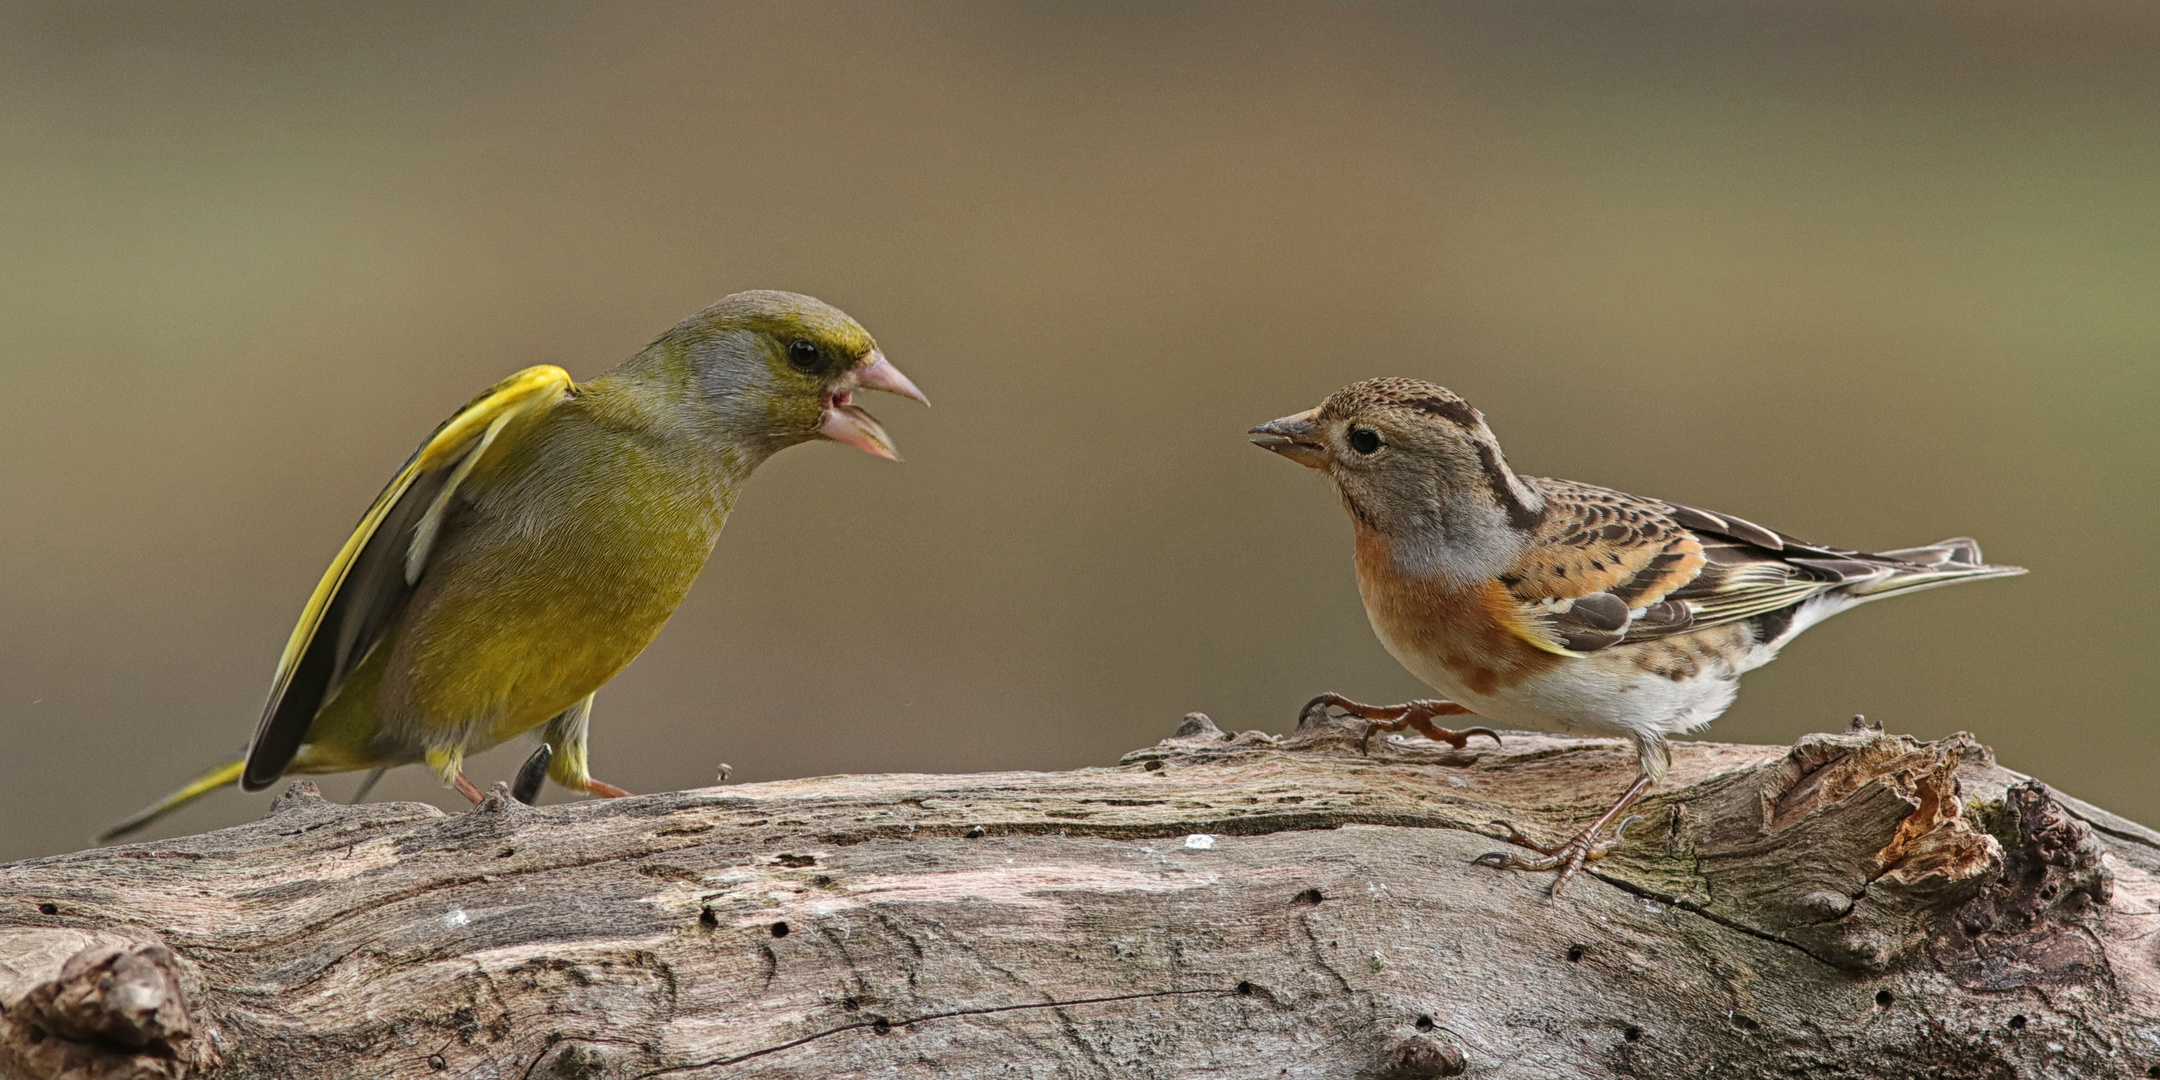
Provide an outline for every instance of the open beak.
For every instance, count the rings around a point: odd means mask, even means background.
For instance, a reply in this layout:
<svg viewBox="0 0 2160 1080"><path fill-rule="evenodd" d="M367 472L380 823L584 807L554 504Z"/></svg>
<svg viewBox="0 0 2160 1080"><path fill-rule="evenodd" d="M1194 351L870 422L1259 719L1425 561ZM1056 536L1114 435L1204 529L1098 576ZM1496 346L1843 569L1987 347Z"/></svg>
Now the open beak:
<svg viewBox="0 0 2160 1080"><path fill-rule="evenodd" d="M1314 420L1317 408L1288 416L1251 428L1252 443L1308 467L1322 469L1328 465L1329 459L1319 427Z"/></svg>
<svg viewBox="0 0 2160 1080"><path fill-rule="evenodd" d="M914 399L928 406L929 401L919 388L878 351L872 351L868 363L858 365L838 380L825 396L823 412L818 430L820 435L892 461L901 460L887 433L867 411L852 403L853 392L860 388L875 389Z"/></svg>

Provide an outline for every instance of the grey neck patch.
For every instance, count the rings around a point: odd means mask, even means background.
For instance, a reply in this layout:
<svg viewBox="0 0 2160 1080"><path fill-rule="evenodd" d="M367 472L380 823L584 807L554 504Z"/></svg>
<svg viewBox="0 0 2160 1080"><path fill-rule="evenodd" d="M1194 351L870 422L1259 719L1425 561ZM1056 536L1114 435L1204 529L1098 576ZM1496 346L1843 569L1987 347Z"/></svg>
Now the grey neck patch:
<svg viewBox="0 0 2160 1080"><path fill-rule="evenodd" d="M1509 569L1527 547L1528 536L1511 526L1507 514L1498 506L1460 505L1435 507L1430 514L1417 515L1399 535L1390 536L1391 560L1400 574L1416 578L1442 577L1457 587L1466 587L1498 577Z"/></svg>

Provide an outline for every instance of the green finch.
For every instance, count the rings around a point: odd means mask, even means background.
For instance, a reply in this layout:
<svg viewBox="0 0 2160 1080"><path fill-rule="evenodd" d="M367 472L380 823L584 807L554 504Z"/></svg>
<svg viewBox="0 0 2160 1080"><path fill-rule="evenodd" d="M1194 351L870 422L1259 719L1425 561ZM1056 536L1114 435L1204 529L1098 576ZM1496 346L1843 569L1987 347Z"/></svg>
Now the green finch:
<svg viewBox="0 0 2160 1080"><path fill-rule="evenodd" d="M287 773L332 773L421 763L476 803L481 793L461 770L464 757L533 731L542 743L519 776L516 794L531 802L543 775L572 790L617 797L628 792L589 776L586 745L593 695L654 639L703 568L742 486L760 463L787 446L825 438L898 460L883 427L852 400L857 390L876 389L928 402L854 319L815 298L754 290L730 296L682 322L619 367L582 385L557 366L531 367L497 384L440 426L387 485L325 573L284 650L262 718L245 758L219 766L101 837L123 836L228 783L259 791Z"/></svg>

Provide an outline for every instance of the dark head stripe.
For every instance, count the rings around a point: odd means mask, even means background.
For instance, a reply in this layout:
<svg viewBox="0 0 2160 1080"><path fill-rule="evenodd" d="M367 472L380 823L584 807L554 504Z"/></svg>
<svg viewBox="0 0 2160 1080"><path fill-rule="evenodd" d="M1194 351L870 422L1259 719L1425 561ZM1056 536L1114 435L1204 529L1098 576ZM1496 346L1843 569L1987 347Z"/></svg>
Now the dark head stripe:
<svg viewBox="0 0 2160 1080"><path fill-rule="evenodd" d="M1475 410L1466 402L1459 398L1432 396L1419 396L1404 403L1423 412L1451 421L1466 429L1476 430L1482 422Z"/></svg>
<svg viewBox="0 0 2160 1080"><path fill-rule="evenodd" d="M1544 520L1546 509L1542 506L1534 508L1525 503L1518 494L1515 485L1509 482L1509 472L1499 457L1497 449L1487 441L1480 439L1476 443L1480 464L1492 493L1506 511L1511 526L1525 532L1532 530Z"/></svg>

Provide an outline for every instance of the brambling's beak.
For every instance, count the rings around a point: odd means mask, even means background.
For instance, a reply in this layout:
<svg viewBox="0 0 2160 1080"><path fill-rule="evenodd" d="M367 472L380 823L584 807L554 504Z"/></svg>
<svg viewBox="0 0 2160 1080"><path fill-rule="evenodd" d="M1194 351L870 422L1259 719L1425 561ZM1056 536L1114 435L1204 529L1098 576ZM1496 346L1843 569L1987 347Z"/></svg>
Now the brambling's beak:
<svg viewBox="0 0 2160 1080"><path fill-rule="evenodd" d="M879 390L910 398L929 406L927 396L879 351L872 350L867 359L837 380L824 396L824 407L818 430L819 435L892 461L902 460L884 429L867 411L851 403L854 390L863 388Z"/></svg>
<svg viewBox="0 0 2160 1080"><path fill-rule="evenodd" d="M1315 418L1317 408L1265 423L1248 430L1253 444L1311 468L1324 469L1329 463L1329 456Z"/></svg>

